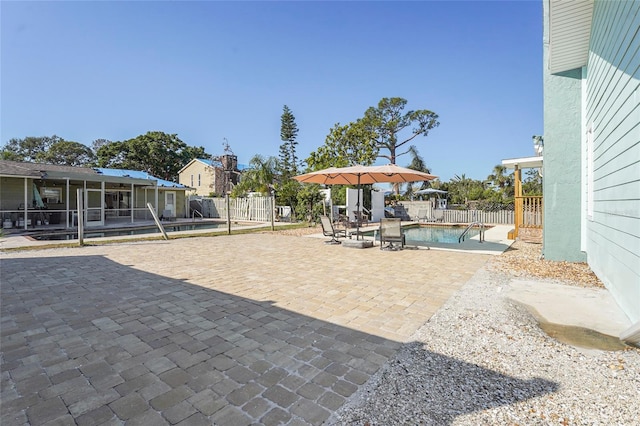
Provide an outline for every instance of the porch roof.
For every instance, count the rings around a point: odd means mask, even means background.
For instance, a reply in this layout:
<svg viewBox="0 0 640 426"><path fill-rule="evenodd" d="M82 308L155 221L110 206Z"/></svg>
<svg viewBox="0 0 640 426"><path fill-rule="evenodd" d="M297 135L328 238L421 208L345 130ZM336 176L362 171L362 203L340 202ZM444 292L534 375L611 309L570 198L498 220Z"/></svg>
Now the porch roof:
<svg viewBox="0 0 640 426"><path fill-rule="evenodd" d="M529 168L541 168L543 165L543 156L535 156L531 157L523 157L519 158L509 159L502 160L502 165L509 169L515 169L517 165L518 169Z"/></svg>
<svg viewBox="0 0 640 426"><path fill-rule="evenodd" d="M124 169L96 168L95 170L102 175L112 177L117 177L141 180L153 186L153 182L156 182L158 187L165 187L179 189L188 189L189 187L178 183L158 178L144 171L140 171Z"/></svg>
<svg viewBox="0 0 640 426"><path fill-rule="evenodd" d="M121 184L127 184L142 185L150 187L159 187L181 189L189 189L186 186L176 183L154 177L146 172L130 170L102 168L79 167L37 163L21 162L6 160L0 160L0 176L23 178L43 179L78 180L94 182L105 182Z"/></svg>

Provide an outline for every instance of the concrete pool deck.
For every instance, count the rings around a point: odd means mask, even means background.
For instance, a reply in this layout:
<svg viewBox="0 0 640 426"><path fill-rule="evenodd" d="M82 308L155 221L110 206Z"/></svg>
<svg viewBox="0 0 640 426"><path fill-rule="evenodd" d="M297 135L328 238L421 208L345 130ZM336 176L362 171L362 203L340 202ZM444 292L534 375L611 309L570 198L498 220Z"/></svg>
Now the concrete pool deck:
<svg viewBox="0 0 640 426"><path fill-rule="evenodd" d="M471 237L460 243L453 244L439 243L429 243L427 247L406 245L408 247L421 250L431 250L429 249L457 252L459 251L490 255L498 255L502 253L511 246L514 240L507 239L507 234L514 227L511 225L493 225L485 230L485 241L481 243L478 236ZM362 236L363 239L374 242L374 247L379 248L379 242L375 241L373 236ZM361 228L364 232L377 230L377 225L371 225ZM321 238L328 239L329 237L324 236L321 232L307 236L313 238ZM403 222L403 225L415 224L419 222ZM439 226L456 225L447 223L434 225ZM465 229L460 228L460 234Z"/></svg>

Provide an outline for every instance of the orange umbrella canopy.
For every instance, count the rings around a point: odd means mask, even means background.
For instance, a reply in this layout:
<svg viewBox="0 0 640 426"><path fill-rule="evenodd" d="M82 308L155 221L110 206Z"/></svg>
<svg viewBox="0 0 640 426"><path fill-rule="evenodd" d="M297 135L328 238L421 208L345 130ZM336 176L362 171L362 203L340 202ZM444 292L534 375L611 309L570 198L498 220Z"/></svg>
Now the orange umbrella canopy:
<svg viewBox="0 0 640 426"><path fill-rule="evenodd" d="M382 183L396 183L426 181L432 180L437 178L437 176L411 169L402 167L392 164L380 166L352 166L339 168L333 167L300 175L294 177L297 181L305 183L314 183L330 185L336 184L351 185Z"/></svg>

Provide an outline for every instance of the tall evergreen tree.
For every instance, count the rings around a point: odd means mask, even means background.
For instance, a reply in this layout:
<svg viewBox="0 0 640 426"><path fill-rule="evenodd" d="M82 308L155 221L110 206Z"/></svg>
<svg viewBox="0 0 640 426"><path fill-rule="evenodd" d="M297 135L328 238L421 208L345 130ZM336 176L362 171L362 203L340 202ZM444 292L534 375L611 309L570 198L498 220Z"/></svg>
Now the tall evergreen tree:
<svg viewBox="0 0 640 426"><path fill-rule="evenodd" d="M295 117L288 106L284 104L281 120L281 136L282 144L280 145L279 158L279 170L282 176L283 181L297 174L298 170L298 160L296 150L298 143L296 139L298 132L298 128L295 122Z"/></svg>

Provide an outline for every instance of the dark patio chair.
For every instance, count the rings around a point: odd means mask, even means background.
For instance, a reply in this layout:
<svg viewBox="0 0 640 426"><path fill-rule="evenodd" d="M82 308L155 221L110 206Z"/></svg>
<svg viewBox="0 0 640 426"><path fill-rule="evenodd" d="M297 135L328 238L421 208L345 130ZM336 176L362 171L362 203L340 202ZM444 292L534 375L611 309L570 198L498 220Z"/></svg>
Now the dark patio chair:
<svg viewBox="0 0 640 426"><path fill-rule="evenodd" d="M401 220L398 218L384 218L380 220L380 228L379 232L380 238L380 250L400 250L404 248L405 242L405 236L402 232L401 225ZM387 246L383 245L388 242Z"/></svg>
<svg viewBox="0 0 640 426"><path fill-rule="evenodd" d="M327 216L321 216L321 223L323 230L323 235L326 236L331 237L331 240L325 241L326 244L342 244L337 238L345 238L348 236L346 230L341 230L343 229L336 230L333 226L331 219Z"/></svg>

